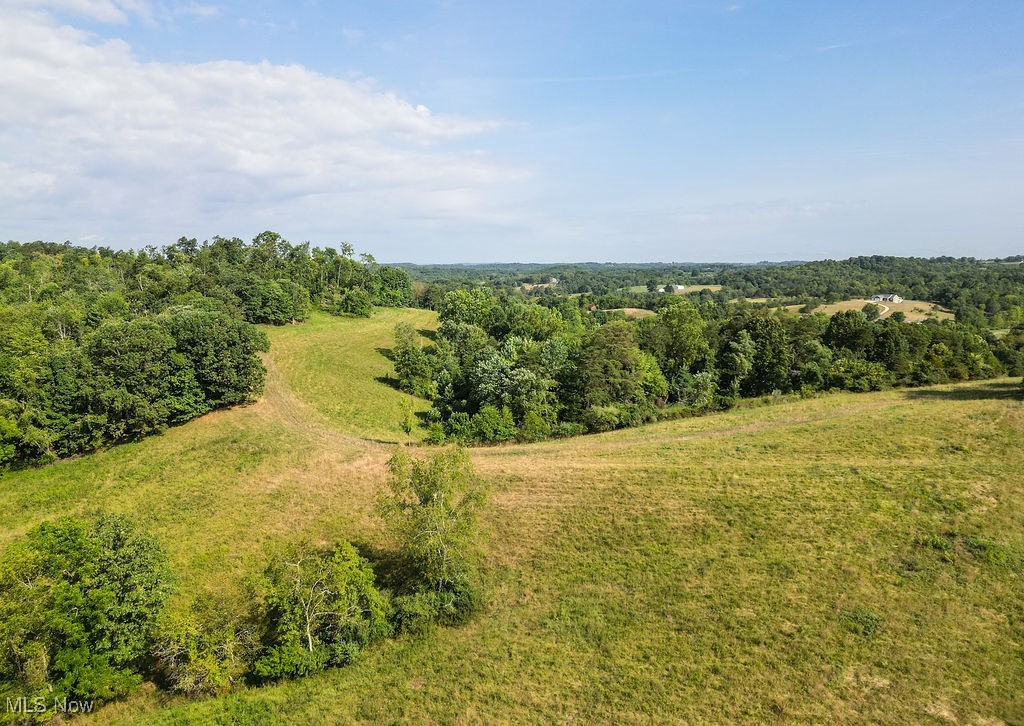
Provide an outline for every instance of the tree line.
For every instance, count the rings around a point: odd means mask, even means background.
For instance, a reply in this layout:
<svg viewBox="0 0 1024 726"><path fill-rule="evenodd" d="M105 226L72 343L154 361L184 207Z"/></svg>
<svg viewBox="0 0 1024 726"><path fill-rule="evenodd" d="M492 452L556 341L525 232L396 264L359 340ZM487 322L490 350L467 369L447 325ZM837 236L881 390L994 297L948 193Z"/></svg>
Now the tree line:
<svg viewBox="0 0 1024 726"><path fill-rule="evenodd" d="M390 460L388 486L378 505L390 535L391 575L379 578L376 566L347 540L325 545L303 540L288 542L271 549L265 569L248 576L236 596L223 591L199 594L185 607L171 612L166 606L175 586L166 551L160 540L123 515L106 515L90 521L68 516L37 525L0 555L0 699L91 701L101 703L124 697L148 678L170 691L192 696L221 694L251 685L300 676L351 663L365 648L390 637L465 622L478 607L479 597L474 568L479 511L486 494L464 451L450 448L425 459L413 459L399 450Z"/></svg>
<svg viewBox="0 0 1024 726"><path fill-rule="evenodd" d="M953 310L958 322L996 329L1008 329L1024 323L1024 267L1019 256L990 260L945 257L925 258L882 256L864 256L840 260L746 264L711 263L707 264L630 264L494 265L404 266L417 278L438 285L470 287L484 285L495 291L521 291L528 296L585 295L600 308L635 307L656 309L662 296L654 294L658 288L677 283L686 286L715 284L723 287L721 293L700 293L723 301L740 297L773 299L779 304L824 304L852 298L865 298L878 293L895 292L908 299L927 300ZM549 282L553 278L559 280L555 286L544 285L527 290L524 285Z"/></svg>
<svg viewBox="0 0 1024 726"><path fill-rule="evenodd" d="M90 451L113 443L141 438L220 407L245 403L261 395L265 371L258 354L268 349L267 338L254 324L281 324L304 320L312 308L339 315L368 316L374 305L403 306L412 302L412 285L405 271L378 263L368 254L356 259L351 245L343 244L340 250L291 244L273 232L263 232L250 242L220 237L201 243L187 237L160 249L119 251L40 242L0 244L0 471Z"/></svg>
<svg viewBox="0 0 1024 726"><path fill-rule="evenodd" d="M659 314L633 321L597 309L583 297L553 296L531 300L479 288L448 291L437 308L441 325L431 343L408 325L398 325L392 354L399 388L434 402L425 421L431 441L501 442L514 440L529 441L636 425L647 421L734 406L738 399L788 393L807 395L832 389L858 391L976 379L1024 372L1024 325L1003 338L956 321L907 323L894 316L878 320L859 310L798 316L741 303L724 303L715 297L660 296Z"/></svg>

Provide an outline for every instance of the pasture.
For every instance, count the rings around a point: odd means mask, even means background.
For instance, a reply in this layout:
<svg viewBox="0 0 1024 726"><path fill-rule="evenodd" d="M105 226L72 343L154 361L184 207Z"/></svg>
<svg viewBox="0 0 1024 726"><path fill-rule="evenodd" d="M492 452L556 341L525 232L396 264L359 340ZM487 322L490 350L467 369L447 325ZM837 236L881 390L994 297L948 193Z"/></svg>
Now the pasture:
<svg viewBox="0 0 1024 726"><path fill-rule="evenodd" d="M876 303L881 309L880 320L897 312L904 313L907 322L922 322L929 319L940 320L954 320L954 314L937 304L920 300L905 300L899 303L889 302ZM811 312L822 312L830 315L845 310L860 310L871 301L867 299L852 299L818 306ZM801 312L803 305L792 305L785 308L792 312Z"/></svg>
<svg viewBox="0 0 1024 726"><path fill-rule="evenodd" d="M476 470L493 488L480 544L484 610L468 625L382 643L342 670L194 702L149 688L82 721L99 723L241 723L653 721L741 721L1012 722L1024 719L1024 507L1020 381L1006 379L924 389L831 395L772 403L753 401L732 412L565 440L472 449ZM177 608L198 591L236 588L246 573L264 564L264 545L303 534L322 541L349 539L371 554L387 547L374 506L394 442L413 443L399 425L409 397L387 384L392 327L403 319L428 332L436 323L427 311L378 311L370 320L316 317L305 325L273 329L266 396L252 406L217 412L156 437L43 468L7 474L0 482L1 544L52 516L113 511L130 513L164 540L178 576Z"/></svg>

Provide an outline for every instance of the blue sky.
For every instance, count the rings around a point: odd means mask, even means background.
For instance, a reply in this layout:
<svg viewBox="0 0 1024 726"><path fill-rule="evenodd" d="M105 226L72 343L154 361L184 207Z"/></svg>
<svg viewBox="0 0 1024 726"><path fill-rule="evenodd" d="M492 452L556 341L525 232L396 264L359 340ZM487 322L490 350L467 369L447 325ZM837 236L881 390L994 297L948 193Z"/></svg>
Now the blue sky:
<svg viewBox="0 0 1024 726"><path fill-rule="evenodd" d="M61 239L122 247L222 234L249 237L268 227L293 240L335 245L343 241L390 261L753 261L883 254L1003 256L1024 253L1024 3L1018 2L515 2L176 2L172 0L0 0L0 140L0 211L7 239Z"/></svg>

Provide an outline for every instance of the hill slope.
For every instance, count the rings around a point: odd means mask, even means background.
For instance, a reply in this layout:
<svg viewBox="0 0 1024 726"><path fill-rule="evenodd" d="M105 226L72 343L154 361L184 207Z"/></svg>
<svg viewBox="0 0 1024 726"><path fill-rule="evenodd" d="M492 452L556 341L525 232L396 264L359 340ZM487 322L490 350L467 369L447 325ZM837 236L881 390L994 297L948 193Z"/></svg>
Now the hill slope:
<svg viewBox="0 0 1024 726"><path fill-rule="evenodd" d="M1024 717L1024 612L1022 601L1024 409L1015 380L908 391L836 395L570 440L473 450L477 471L493 484L484 552L485 607L471 625L376 646L353 666L305 679L198 703L149 692L100 710L94 721L151 723L256 722L330 723L359 720L757 720L772 719L893 721L1019 719ZM373 505L391 446L370 439L402 440L394 415L404 396L374 378L388 375L381 353L398 318L429 328L430 317L419 311L391 311L368 321L315 320L311 325L274 330L267 395L255 406L216 413L155 438L42 469L11 474L0 482L0 537L6 542L42 519L66 512L128 511L163 538L170 550L184 599L197 589L231 587L249 569L260 565L264 543L301 531L323 539L347 538L372 547L381 541Z"/></svg>

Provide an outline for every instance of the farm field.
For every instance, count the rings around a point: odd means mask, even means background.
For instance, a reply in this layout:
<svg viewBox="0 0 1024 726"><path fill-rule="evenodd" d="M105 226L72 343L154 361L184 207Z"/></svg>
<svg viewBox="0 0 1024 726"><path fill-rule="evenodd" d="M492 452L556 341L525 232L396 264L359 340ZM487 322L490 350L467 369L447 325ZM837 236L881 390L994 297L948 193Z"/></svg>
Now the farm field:
<svg viewBox="0 0 1024 726"><path fill-rule="evenodd" d="M612 313L617 312L621 312L628 318L640 319L641 318L653 316L657 314L655 311L641 308L614 308L603 311Z"/></svg>
<svg viewBox="0 0 1024 726"><path fill-rule="evenodd" d="M483 611L468 625L376 645L349 668L194 703L149 689L103 709L81 723L340 723L358 721L744 721L1013 722L1024 719L1024 513L1023 408L1019 378L867 394L839 394L761 406L573 439L471 450L478 474L492 484L482 545ZM374 505L394 442L411 442L399 425L408 397L389 386L386 349L399 319L428 331L435 323L430 312L380 311L367 321L316 317L305 325L273 329L266 396L252 406L217 412L155 437L47 467L6 475L0 483L3 543L57 513L127 512L164 540L178 576L178 608L196 591L232 588L263 561L264 545L303 534L325 542L346 538L372 551L384 543Z"/></svg>
<svg viewBox="0 0 1024 726"><path fill-rule="evenodd" d="M685 290L673 294L689 294L698 292L702 290L708 290L712 292L716 292L722 289L722 285L708 284L695 284L693 285L685 285ZM646 285L637 285L624 288L625 291L632 293L643 293L648 291Z"/></svg>
<svg viewBox="0 0 1024 726"><path fill-rule="evenodd" d="M887 302L883 303L876 303L884 310L888 307L888 311L883 312L880 318L885 318L898 311L905 314L907 322L921 322L928 319L945 320L954 320L953 313L934 303L918 300L905 300L900 303ZM843 310L860 310L871 300L863 299L854 299L819 306L811 312L823 312L830 315ZM796 305L785 308L793 312L799 312L803 306Z"/></svg>

